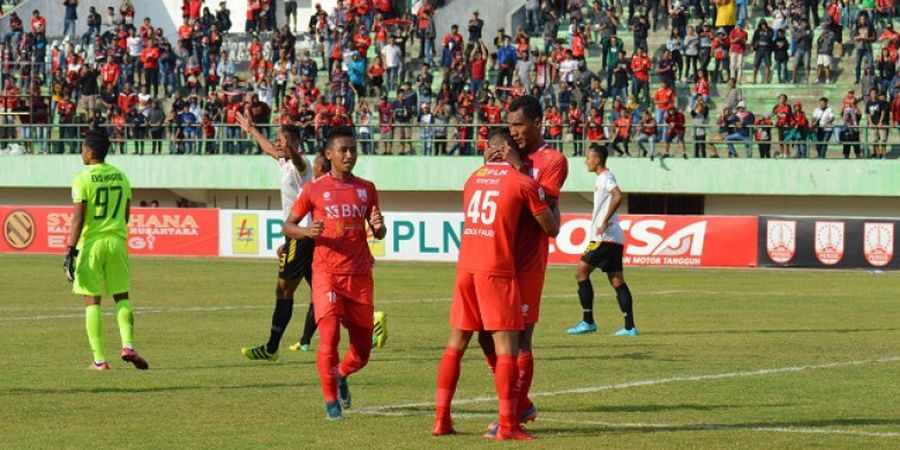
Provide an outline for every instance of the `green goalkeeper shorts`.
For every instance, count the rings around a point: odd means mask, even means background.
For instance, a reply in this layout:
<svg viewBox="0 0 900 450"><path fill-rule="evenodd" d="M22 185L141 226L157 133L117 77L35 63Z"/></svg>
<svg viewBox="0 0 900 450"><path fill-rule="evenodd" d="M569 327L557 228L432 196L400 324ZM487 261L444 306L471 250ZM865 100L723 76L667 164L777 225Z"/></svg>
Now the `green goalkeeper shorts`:
<svg viewBox="0 0 900 450"><path fill-rule="evenodd" d="M127 244L125 240L117 236L103 236L84 243L77 258L75 270L75 279L73 285L73 293L91 296L113 295L128 292L130 288L130 276Z"/></svg>

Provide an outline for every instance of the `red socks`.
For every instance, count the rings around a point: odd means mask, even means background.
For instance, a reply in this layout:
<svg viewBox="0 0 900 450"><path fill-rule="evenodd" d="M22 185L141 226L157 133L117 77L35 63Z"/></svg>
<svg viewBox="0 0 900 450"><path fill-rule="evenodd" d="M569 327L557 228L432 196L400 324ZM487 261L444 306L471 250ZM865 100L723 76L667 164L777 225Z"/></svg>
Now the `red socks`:
<svg viewBox="0 0 900 450"><path fill-rule="evenodd" d="M509 433L517 427L518 421L518 411L516 407L518 400L516 393L516 388L518 371L513 355L497 355L497 362L495 374L495 385L498 396L499 404L499 424L502 432Z"/></svg>
<svg viewBox="0 0 900 450"><path fill-rule="evenodd" d="M441 359L438 370L437 383L436 408L436 418L441 419L449 419L450 415L450 405L455 392L460 375L461 365L461 360L465 351L451 347L447 347Z"/></svg>
<svg viewBox="0 0 900 450"><path fill-rule="evenodd" d="M360 370L366 365L369 359L372 347L372 338L373 330L370 328L364 328L357 326L350 326L348 329L350 343L348 352L346 354L340 367L340 374L346 377Z"/></svg>
<svg viewBox="0 0 900 450"><path fill-rule="evenodd" d="M321 319L318 323L318 329L320 336L320 346L317 355L317 365L325 401L329 403L337 400L337 384L336 377L338 369L338 345L340 338L340 326L336 317L332 316L328 316Z"/></svg>
<svg viewBox="0 0 900 450"><path fill-rule="evenodd" d="M532 407L532 404L528 396L533 379L534 369L534 363L532 351L519 351L517 363L518 369L518 408L520 413Z"/></svg>

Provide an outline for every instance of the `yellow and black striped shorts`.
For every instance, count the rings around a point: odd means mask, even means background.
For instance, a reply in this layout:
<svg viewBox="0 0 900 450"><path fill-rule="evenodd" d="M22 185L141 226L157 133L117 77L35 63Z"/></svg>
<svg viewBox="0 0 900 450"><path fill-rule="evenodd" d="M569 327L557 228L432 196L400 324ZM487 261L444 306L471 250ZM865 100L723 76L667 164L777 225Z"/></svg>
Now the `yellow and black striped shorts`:
<svg viewBox="0 0 900 450"><path fill-rule="evenodd" d="M314 240L310 239L302 239L298 240L286 238L282 254L279 259L279 278L291 280L295 279L311 277L311 267L313 256L314 244Z"/></svg>

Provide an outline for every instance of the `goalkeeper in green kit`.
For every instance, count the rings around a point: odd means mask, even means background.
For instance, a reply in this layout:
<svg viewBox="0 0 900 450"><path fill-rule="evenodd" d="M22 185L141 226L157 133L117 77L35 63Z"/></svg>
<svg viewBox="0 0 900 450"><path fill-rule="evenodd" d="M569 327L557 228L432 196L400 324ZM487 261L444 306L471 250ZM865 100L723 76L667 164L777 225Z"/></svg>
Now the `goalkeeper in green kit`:
<svg viewBox="0 0 900 450"><path fill-rule="evenodd" d="M129 297L130 282L127 241L127 223L130 212L131 189L128 179L120 170L104 162L110 146L107 134L103 130L93 129L85 133L82 149L82 160L87 167L74 178L72 190L73 214L68 250L64 262L65 275L73 287L73 293L84 295L86 307L86 328L94 362L88 367L92 370L103 371L110 370L105 358L103 339L103 317L100 304L103 293L112 294L116 306L116 318L122 341L121 359L142 370L148 369L149 365L134 349L133 336L133 312Z"/></svg>

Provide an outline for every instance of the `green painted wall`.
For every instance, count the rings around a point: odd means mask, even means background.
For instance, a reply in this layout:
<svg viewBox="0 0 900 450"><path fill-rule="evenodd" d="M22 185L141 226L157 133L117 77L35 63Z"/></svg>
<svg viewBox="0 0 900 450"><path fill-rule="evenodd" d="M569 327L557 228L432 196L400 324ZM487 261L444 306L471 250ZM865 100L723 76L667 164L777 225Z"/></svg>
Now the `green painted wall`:
<svg viewBox="0 0 900 450"><path fill-rule="evenodd" d="M896 161L842 160L676 159L650 161L646 159L613 158L608 162L625 191L635 193L701 193L713 195L737 195L900 196L900 164ZM108 161L128 173L134 188L262 190L278 189L278 172L270 158L262 156L128 156L111 155ZM466 178L480 163L476 157L360 157L355 173L360 176L373 180L382 191L459 191ZM23 188L69 187L72 178L82 167L80 156L34 156L0 156L0 187ZM571 192L587 192L593 190L593 177L586 172L580 158L570 158L570 175L564 190Z"/></svg>

